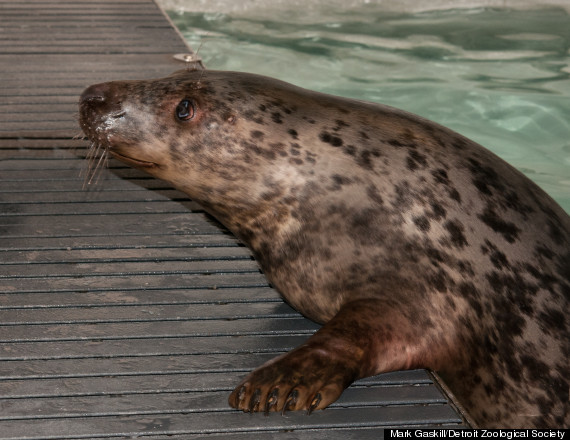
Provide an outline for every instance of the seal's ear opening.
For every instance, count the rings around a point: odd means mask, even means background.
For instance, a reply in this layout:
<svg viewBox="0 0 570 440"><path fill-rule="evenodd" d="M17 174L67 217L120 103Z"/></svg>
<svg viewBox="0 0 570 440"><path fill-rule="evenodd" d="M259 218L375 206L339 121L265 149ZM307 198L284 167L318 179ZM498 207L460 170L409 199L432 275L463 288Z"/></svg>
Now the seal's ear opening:
<svg viewBox="0 0 570 440"><path fill-rule="evenodd" d="M195 114L195 104L193 100L183 99L177 106L175 112L177 119L181 121L185 121L193 119Z"/></svg>

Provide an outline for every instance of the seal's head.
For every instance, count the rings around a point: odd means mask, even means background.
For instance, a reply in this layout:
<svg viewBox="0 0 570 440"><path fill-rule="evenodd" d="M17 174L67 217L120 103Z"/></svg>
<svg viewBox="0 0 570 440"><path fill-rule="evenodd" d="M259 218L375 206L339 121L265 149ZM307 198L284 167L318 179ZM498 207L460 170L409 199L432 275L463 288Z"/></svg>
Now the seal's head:
<svg viewBox="0 0 570 440"><path fill-rule="evenodd" d="M191 151L198 152L207 145L211 147L236 120L235 112L230 108L208 97L212 92L205 82L200 81L203 71L191 71L183 70L163 79L148 81L118 81L96 84L86 89L80 97L80 126L95 146L126 163L169 181L176 181L176 172L185 172L184 181L191 177L180 156ZM205 164L207 157L197 154L193 156L193 166L213 167L212 163Z"/></svg>

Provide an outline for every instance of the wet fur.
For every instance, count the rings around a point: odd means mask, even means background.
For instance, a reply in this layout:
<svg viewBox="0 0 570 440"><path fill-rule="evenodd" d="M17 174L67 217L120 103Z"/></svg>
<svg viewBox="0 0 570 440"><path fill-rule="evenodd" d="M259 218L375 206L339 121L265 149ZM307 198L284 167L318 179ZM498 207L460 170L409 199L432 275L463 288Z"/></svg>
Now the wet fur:
<svg viewBox="0 0 570 440"><path fill-rule="evenodd" d="M256 370L229 396L231 405L246 411L316 410L331 404L354 379L392 370L421 367L438 371L478 425L488 427L569 427L570 325L567 315L570 301L570 220L567 214L528 178L479 145L439 125L394 108L315 93L272 79L244 73L207 71L182 71L160 80L105 83L86 90L82 96L80 124L93 143L130 164L172 183L206 208L252 249L266 276L289 303L311 319L326 324L306 344ZM174 109L183 98L191 99L196 111L190 121L177 121Z"/></svg>

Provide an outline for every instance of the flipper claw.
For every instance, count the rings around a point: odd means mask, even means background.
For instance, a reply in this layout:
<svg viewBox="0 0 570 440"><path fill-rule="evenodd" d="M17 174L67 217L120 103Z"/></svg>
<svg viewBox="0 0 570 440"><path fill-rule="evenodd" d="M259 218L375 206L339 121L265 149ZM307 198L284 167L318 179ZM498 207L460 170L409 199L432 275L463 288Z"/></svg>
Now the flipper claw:
<svg viewBox="0 0 570 440"><path fill-rule="evenodd" d="M261 390L259 388L257 389L256 389L251 397L249 404L249 412L251 413L255 412L258 406L259 406L261 394Z"/></svg>
<svg viewBox="0 0 570 440"><path fill-rule="evenodd" d="M321 392L317 393L311 402L311 403L307 411L307 415L310 415L319 405L322 399Z"/></svg>
<svg viewBox="0 0 570 440"><path fill-rule="evenodd" d="M294 409L297 402L298 396L299 393L297 389L293 389L289 394L285 402L282 412L284 416L285 412L291 409Z"/></svg>
<svg viewBox="0 0 570 440"><path fill-rule="evenodd" d="M278 404L279 390L280 389L276 388L271 391L271 392L267 397L266 401L265 410L265 415L268 416L271 409L275 407Z"/></svg>

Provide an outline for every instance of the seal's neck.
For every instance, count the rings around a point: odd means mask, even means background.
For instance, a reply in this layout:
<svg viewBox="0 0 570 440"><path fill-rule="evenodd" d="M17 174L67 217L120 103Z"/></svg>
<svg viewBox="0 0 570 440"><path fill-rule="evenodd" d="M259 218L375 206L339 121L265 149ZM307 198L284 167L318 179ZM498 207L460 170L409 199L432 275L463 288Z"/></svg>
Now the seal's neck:
<svg viewBox="0 0 570 440"><path fill-rule="evenodd" d="M263 242L272 241L278 244L293 232L300 228L299 222L293 217L291 207L283 203L269 202L251 204L243 203L239 204L235 203L230 204L217 204L201 202L206 211L218 220L246 245L256 252L261 244L261 237Z"/></svg>

